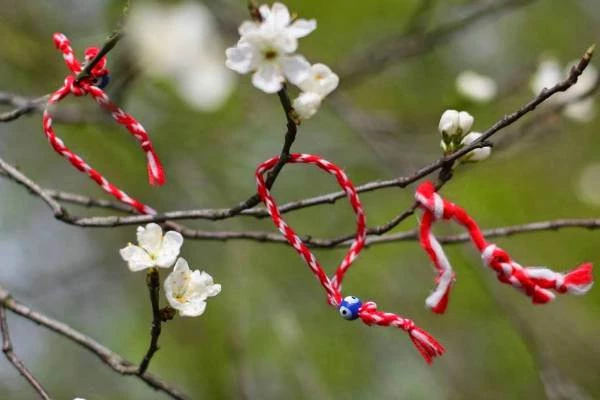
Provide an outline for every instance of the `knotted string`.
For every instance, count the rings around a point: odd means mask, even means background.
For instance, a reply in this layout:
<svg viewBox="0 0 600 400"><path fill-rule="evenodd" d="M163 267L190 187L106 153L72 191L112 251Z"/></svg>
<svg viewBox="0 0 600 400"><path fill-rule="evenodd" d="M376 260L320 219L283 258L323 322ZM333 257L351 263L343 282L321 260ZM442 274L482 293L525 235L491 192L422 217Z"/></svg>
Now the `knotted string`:
<svg viewBox="0 0 600 400"><path fill-rule="evenodd" d="M480 253L484 264L496 272L498 280L503 283L510 284L532 298L533 304L542 304L552 301L555 297L553 290L558 293L567 293L579 295L586 293L593 284L592 263L584 263L568 273L559 273L545 267L523 267L514 261L507 252L492 244L487 242L476 222L470 217L464 209L444 199L436 192L435 187L431 182L427 181L418 186L415 197L420 207L423 211L419 232L421 245L429 256L438 272L436 279L436 288L426 300L426 305L437 313L442 313L446 310L450 290L454 281L455 275L442 247L431 232L432 224L438 220L453 220L466 228L473 243Z"/></svg>
<svg viewBox="0 0 600 400"><path fill-rule="evenodd" d="M65 62L71 73L65 78L63 86L50 95L43 116L43 126L44 132L54 150L69 161L78 170L85 173L106 191L119 200L129 205L142 214L156 214L152 208L131 197L107 180L104 176L94 169L79 156L70 150L56 134L52 126L52 117L49 108L70 94L77 96L84 96L89 93L101 107L109 111L114 120L119 124L123 126L136 138L146 155L149 180L150 184L161 185L165 182L164 170L147 133L141 124L132 116L124 111L111 101L101 87L108 81L109 72L106 67L107 61L103 56L91 70L89 76L77 81L76 77L84 68L75 56L69 40L62 33L54 33L53 38L55 46L63 55ZM89 62L98 54L99 48L91 47L85 50L85 63Z"/></svg>
<svg viewBox="0 0 600 400"><path fill-rule="evenodd" d="M342 282L346 273L365 245L366 233L366 220L363 208L355 188L343 170L334 164L315 155L305 154L290 154L287 163L301 163L315 165L335 177L342 190L346 193L356 217L356 234L347 253L331 278L325 272L317 259L290 226L283 219L276 203L265 183L264 174L275 166L279 161L279 157L274 157L260 164L256 170L257 191L275 225L291 245L300 255L326 292L329 304L338 309L341 316L348 320L360 318L366 325L374 325L395 327L406 331L417 349L427 362L431 363L434 357L439 356L444 353L444 348L427 332L415 326L413 321L394 314L376 310L378 306L373 302L361 303L359 299L352 296L342 297Z"/></svg>

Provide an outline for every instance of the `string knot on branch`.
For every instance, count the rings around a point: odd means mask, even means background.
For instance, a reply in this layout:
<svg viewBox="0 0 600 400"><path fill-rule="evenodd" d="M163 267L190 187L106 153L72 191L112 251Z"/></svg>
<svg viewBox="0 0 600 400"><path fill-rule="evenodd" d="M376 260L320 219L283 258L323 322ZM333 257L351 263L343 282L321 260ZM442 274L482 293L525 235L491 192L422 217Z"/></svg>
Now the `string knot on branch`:
<svg viewBox="0 0 600 400"><path fill-rule="evenodd" d="M55 151L67 159L78 170L85 173L106 191L122 202L129 205L142 214L157 214L152 208L131 197L107 180L104 176L94 169L79 156L71 151L56 134L52 126L52 116L50 112L50 107L71 94L75 96L83 96L90 94L100 107L108 111L116 122L125 127L138 142L146 155L149 180L150 184L161 185L165 182L164 170L147 133L141 124L132 116L124 111L111 101L107 94L103 91L103 87L109 82L109 71L106 66L107 62L106 56L98 57L101 51L95 47L88 48L85 52L85 68L75 56L69 40L63 33L55 33L53 37L55 46L63 55L64 60L71 73L65 78L63 86L50 95L43 116L43 126L44 132Z"/></svg>
<svg viewBox="0 0 600 400"><path fill-rule="evenodd" d="M436 191L435 186L427 180L417 188L415 197L423 213L420 224L419 237L422 247L429 256L438 272L435 289L426 300L426 305L437 313L444 313L447 307L450 290L456 278L449 261L440 244L431 231L433 223L438 220L453 220L466 229L471 240L481 255L484 265L496 272L499 281L513 286L532 298L533 304L544 304L553 300L555 296L551 289L558 293L585 294L593 284L592 263L584 263L568 273L559 273L545 267L523 267L512 259L508 253L494 244L487 242L481 230L477 224L463 208L442 198Z"/></svg>
<svg viewBox="0 0 600 400"><path fill-rule="evenodd" d="M329 304L337 309L339 314L345 319L350 320L360 319L367 325L374 325L394 327L404 330L408 333L414 345L427 362L431 363L434 357L442 355L445 349L427 332L415 326L413 321L388 312L378 311L375 302L362 303L357 297L351 296L342 297L342 281L351 265L358 257L365 244L366 234L366 217L360 200L354 186L344 171L336 165L316 155L304 154L290 154L285 163L298 163L311 164L334 176L349 200L356 217L356 233L348 251L337 268L333 276L329 277L316 258L303 241L283 219L279 209L267 186L264 175L278 164L280 157L274 157L260 164L256 170L257 191L275 225L290 244L298 253L325 290Z"/></svg>

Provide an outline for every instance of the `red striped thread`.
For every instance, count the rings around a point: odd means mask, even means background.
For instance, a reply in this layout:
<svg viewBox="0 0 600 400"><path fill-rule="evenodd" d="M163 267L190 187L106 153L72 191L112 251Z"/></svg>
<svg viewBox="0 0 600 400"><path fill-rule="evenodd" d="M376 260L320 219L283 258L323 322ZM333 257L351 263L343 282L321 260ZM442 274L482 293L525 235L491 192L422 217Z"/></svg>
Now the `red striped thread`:
<svg viewBox="0 0 600 400"><path fill-rule="evenodd" d="M484 264L496 272L498 280L503 283L510 284L532 298L533 304L542 304L552 301L555 297L553 290L558 293L585 294L593 284L592 263L584 263L568 273L558 273L546 267L523 267L514 261L507 252L493 244L487 242L476 222L470 217L464 209L444 199L437 193L434 185L427 180L418 186L415 197L423 211L419 233L421 245L430 257L438 272L436 280L436 288L426 301L427 306L437 313L443 313L447 306L449 294L454 278L454 272L441 246L431 231L432 223L437 220L453 220L462 226L467 230L474 245L481 254Z"/></svg>
<svg viewBox="0 0 600 400"><path fill-rule="evenodd" d="M291 154L286 163L301 163L314 165L335 177L339 185L346 194L356 216L356 235L342 261L330 279L314 255L295 232L283 219L277 205L266 184L264 174L275 166L279 161L280 157L274 157L260 164L256 170L257 191L275 225L291 245L300 255L326 292L329 304L338 308L342 300L342 282L347 271L359 255L365 244L366 236L366 217L361 203L355 188L343 170L336 165L316 155L304 154ZM431 363L434 357L443 354L444 348L427 332L415 326L413 321L391 313L378 311L375 302L366 302L360 308L358 316L366 325L374 325L395 327L406 331L417 349L427 362Z"/></svg>
<svg viewBox="0 0 600 400"><path fill-rule="evenodd" d="M54 150L69 161L76 169L85 173L104 190L119 200L131 206L142 214L156 214L152 208L131 197L107 180L104 176L94 169L79 156L69 149L56 134L52 126L52 117L49 108L70 94L77 96L91 95L96 102L103 108L109 111L114 120L119 124L123 126L137 139L146 155L149 178L149 182L154 185L162 185L165 181L164 170L147 133L141 124L132 116L124 111L111 101L105 92L93 84L97 79L108 74L106 56L102 58L91 71L90 76L76 82L76 75L82 71L82 66L75 56L69 40L62 33L54 33L53 38L55 46L63 55L65 62L71 73L65 78L63 86L50 95L43 116L43 126L44 132ZM91 47L85 50L85 59L88 63L98 54L99 48Z"/></svg>

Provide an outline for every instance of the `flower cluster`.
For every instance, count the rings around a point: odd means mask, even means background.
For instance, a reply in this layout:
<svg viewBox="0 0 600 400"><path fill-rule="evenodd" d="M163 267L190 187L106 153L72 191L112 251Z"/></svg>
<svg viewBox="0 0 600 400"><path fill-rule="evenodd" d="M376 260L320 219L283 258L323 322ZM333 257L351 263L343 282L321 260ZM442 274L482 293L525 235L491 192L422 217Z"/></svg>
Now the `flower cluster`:
<svg viewBox="0 0 600 400"><path fill-rule="evenodd" d="M563 112L566 117L578 122L589 122L595 117L595 106L593 97L581 98L595 86L599 75L598 70L590 63L578 79L577 83L570 88L565 92L558 93L547 101L554 104L565 104ZM560 82L564 75L562 68L556 59L549 58L542 61L539 65L530 83L531 90L536 94L540 92L545 88L549 88ZM574 61L567 64L567 71L578 62Z"/></svg>
<svg viewBox="0 0 600 400"><path fill-rule="evenodd" d="M137 227L137 237L138 245L130 244L120 250L120 255L127 262L130 271L138 271L150 268L169 268L175 264L174 269L165 280L164 285L166 296L170 306L179 311L181 316L198 316L204 313L207 298L215 296L221 292L221 285L214 283L212 277L208 274L197 270L191 271L187 261L183 258L178 258L183 241L183 237L178 232L170 231L163 235L162 229L157 223L151 223L143 227Z"/></svg>
<svg viewBox="0 0 600 400"><path fill-rule="evenodd" d="M466 111L446 110L441 117L438 128L442 136L441 145L445 155L451 154L465 146L468 146L480 138L482 134L478 132L471 132L471 128L474 122L473 116ZM483 160L489 157L491 153L491 148L485 146L484 148L474 149L461 158L461 162L475 162Z"/></svg>
<svg viewBox="0 0 600 400"><path fill-rule="evenodd" d="M311 65L302 55L296 54L298 47L298 39L306 36L316 29L316 20L292 19L286 5L275 2L270 9L268 5L261 5L257 11L261 21L246 21L241 24L238 30L241 37L236 46L226 49L226 66L241 74L252 73L252 82L255 87L267 93L276 93L283 88L286 81L298 86L303 92L293 101L293 106L300 119L308 119L316 113L324 97L330 93L338 86L339 77L323 64L317 64Z"/></svg>

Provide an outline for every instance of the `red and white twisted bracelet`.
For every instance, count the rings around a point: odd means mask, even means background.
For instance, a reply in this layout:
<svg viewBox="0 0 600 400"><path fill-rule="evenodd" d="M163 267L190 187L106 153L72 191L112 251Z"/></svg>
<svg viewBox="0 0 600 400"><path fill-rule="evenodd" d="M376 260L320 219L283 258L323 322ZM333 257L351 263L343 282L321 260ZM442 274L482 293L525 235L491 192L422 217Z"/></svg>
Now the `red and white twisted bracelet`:
<svg viewBox="0 0 600 400"><path fill-rule="evenodd" d="M142 214L155 214L156 212L150 207L131 197L110 182L102 175L88 164L79 156L70 150L56 134L52 126L52 117L49 108L70 94L77 96L83 96L89 93L101 107L109 111L116 122L124 127L137 139L146 155L150 185L162 185L165 181L164 170L147 133L141 124L132 116L124 111L112 102L100 86L107 80L109 71L106 67L107 60L104 56L92 69L89 77L84 78L77 82L76 77L84 68L75 56L69 40L62 33L54 33L53 40L56 48L62 52L65 62L71 73L65 78L63 86L51 94L43 114L43 126L44 132L54 150L65 158L78 170L85 173L106 191L122 202L129 205ZM99 48L91 47L85 50L85 62L89 62L98 54Z"/></svg>
<svg viewBox="0 0 600 400"><path fill-rule="evenodd" d="M336 165L315 155L305 154L291 154L287 161L289 163L301 163L315 165L326 172L334 176L342 189L346 193L356 217L356 235L347 253L331 278L327 275L314 255L295 232L283 219L276 203L265 184L264 174L275 166L279 162L279 157L274 157L260 164L256 170L257 191L275 225L306 263L326 292L329 304L337 308L340 315L347 320L360 319L367 325L389 326L398 328L406 331L417 349L428 363L431 363L434 357L442 355L445 350L441 344L427 332L416 326L412 320L404 318L392 313L378 311L375 302L362 302L354 296L342 296L342 282L345 274L364 246L366 237L366 219L361 203L354 186L345 173Z"/></svg>
<svg viewBox="0 0 600 400"><path fill-rule="evenodd" d="M593 284L592 263L584 263L568 273L559 273L545 267L523 267L510 258L509 254L494 244L487 242L476 222L470 217L464 209L444 199L437 193L434 185L427 180L418 186L415 197L423 213L420 225L420 243L429 256L438 272L436 279L436 288L426 300L426 305L437 313L443 313L446 309L451 287L454 281L455 275L442 247L431 231L433 223L438 220L453 220L467 229L473 243L480 253L484 264L496 272L499 282L510 284L532 298L533 304L542 304L552 301L555 297L553 290L558 293L567 293L579 295L586 293Z"/></svg>

